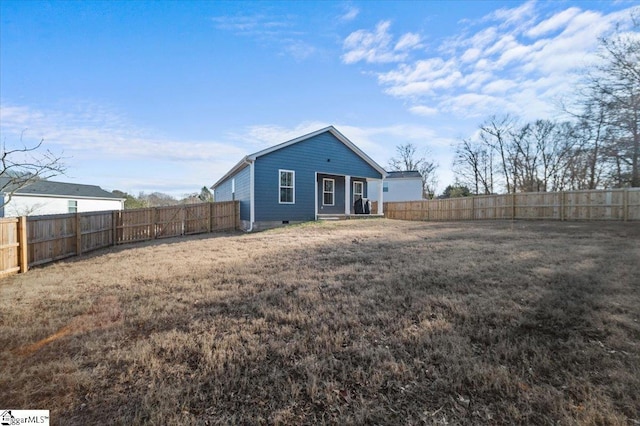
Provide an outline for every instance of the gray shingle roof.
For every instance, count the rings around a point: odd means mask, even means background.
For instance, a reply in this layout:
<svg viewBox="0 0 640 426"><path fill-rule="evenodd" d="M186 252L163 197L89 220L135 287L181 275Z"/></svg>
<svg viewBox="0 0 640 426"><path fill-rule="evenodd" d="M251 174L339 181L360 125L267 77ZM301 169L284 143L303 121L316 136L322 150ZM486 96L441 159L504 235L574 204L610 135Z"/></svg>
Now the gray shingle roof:
<svg viewBox="0 0 640 426"><path fill-rule="evenodd" d="M390 171L385 179L402 178L422 178L420 172L416 171Z"/></svg>
<svg viewBox="0 0 640 426"><path fill-rule="evenodd" d="M48 181L50 180L39 180L15 191L15 194L36 195L75 197L98 198L119 199L123 199L99 187L100 186ZM3 177L0 180L0 188L5 188L9 182L9 178ZM5 189L11 191L10 186Z"/></svg>

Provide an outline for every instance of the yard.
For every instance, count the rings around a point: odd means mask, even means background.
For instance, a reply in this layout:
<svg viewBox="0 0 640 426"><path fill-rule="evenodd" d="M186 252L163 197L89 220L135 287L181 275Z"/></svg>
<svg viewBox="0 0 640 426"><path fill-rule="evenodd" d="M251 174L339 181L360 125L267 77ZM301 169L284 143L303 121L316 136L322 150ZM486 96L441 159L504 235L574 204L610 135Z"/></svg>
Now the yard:
<svg viewBox="0 0 640 426"><path fill-rule="evenodd" d="M109 249L0 280L0 408L51 409L52 424L194 424L264 423L271 424L640 424L640 227L637 223L535 222L520 221L433 223L371 219L307 224L252 234L205 235Z"/></svg>

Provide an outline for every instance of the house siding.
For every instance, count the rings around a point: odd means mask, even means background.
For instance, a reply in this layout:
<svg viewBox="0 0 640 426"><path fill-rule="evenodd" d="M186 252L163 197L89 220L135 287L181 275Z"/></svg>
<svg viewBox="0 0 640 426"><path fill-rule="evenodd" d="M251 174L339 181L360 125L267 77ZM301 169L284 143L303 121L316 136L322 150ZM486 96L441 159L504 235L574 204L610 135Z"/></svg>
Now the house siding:
<svg viewBox="0 0 640 426"><path fill-rule="evenodd" d="M363 178L381 178L380 173L346 146L329 132L325 132L303 141L272 152L256 159L255 166L255 221L303 221L315 219L315 201L316 173L332 175L347 175ZM295 204L279 204L278 182L280 169L291 170L295 172ZM344 177L341 183L336 179L336 206L340 202L344 213ZM341 196L338 191L343 191Z"/></svg>
<svg viewBox="0 0 640 426"><path fill-rule="evenodd" d="M123 201L119 199L96 199L60 196L61 197L49 196L41 196L14 194L11 199L4 207L1 217L13 217L39 215L62 214L69 213L69 201L76 201L76 208L78 213L98 211L123 210ZM8 197L4 196L5 202Z"/></svg>
<svg viewBox="0 0 640 426"><path fill-rule="evenodd" d="M244 221L250 221L250 167L248 166L231 176L215 188L215 201L218 202L238 200L240 205L240 219ZM235 198L232 192L233 182L235 178Z"/></svg>
<svg viewBox="0 0 640 426"><path fill-rule="evenodd" d="M383 194L385 203L386 202L417 201L422 199L422 182L421 178L393 178L384 180L388 185L388 191ZM378 190L379 186L383 182L374 182L369 183L371 184L371 189L370 198L375 201L378 201Z"/></svg>

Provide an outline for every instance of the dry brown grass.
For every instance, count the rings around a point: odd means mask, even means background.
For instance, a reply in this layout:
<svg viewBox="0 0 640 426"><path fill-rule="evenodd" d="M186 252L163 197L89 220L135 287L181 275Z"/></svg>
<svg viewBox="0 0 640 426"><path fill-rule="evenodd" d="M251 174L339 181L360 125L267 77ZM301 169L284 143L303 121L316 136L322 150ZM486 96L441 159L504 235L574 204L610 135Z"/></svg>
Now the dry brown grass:
<svg viewBox="0 0 640 426"><path fill-rule="evenodd" d="M309 224L248 235L211 236L169 240L100 252L0 280L0 391L0 408L51 409L53 424L143 423L166 424L226 424L230 423L313 424L636 424L640 423L640 227L637 223L468 222L460 223L427 223L377 220Z"/></svg>

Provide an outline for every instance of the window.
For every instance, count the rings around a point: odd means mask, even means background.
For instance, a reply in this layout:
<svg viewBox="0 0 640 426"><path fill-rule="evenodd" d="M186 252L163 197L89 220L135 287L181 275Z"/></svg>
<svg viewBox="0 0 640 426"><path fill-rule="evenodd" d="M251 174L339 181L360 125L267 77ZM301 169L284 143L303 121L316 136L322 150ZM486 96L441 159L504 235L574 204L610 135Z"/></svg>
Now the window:
<svg viewBox="0 0 640 426"><path fill-rule="evenodd" d="M323 181L323 205L328 206L334 206L335 186L335 179L328 179L324 178Z"/></svg>
<svg viewBox="0 0 640 426"><path fill-rule="evenodd" d="M69 200L68 203L68 212L71 213L77 213L77 201L75 200Z"/></svg>
<svg viewBox="0 0 640 426"><path fill-rule="evenodd" d="M383 182L383 192L389 192L389 187L388 182Z"/></svg>
<svg viewBox="0 0 640 426"><path fill-rule="evenodd" d="M363 198L364 194L364 187L363 182L358 181L354 181L353 184L353 202L357 201L359 199Z"/></svg>
<svg viewBox="0 0 640 426"><path fill-rule="evenodd" d="M295 172L287 170L279 170L279 202L282 204L295 204Z"/></svg>

